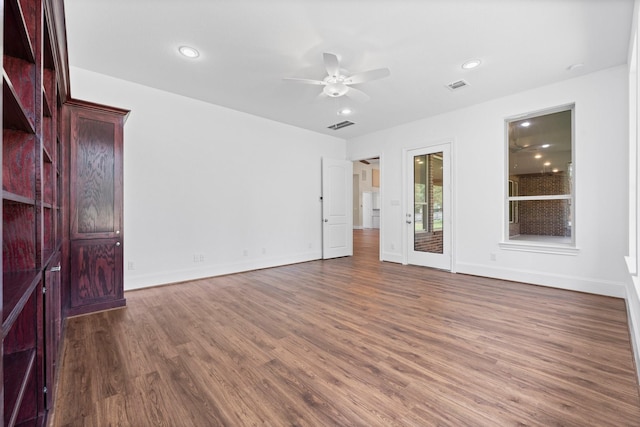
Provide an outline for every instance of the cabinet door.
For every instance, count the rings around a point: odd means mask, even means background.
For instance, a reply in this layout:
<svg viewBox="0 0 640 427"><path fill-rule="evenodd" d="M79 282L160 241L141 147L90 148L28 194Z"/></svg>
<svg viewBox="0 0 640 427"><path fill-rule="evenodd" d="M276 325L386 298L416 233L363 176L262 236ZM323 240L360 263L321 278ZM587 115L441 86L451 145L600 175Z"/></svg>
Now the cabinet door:
<svg viewBox="0 0 640 427"><path fill-rule="evenodd" d="M73 109L70 119L71 140L70 155L70 208L71 212L70 239L103 238L116 238L121 234L123 185L122 178L122 117L89 110Z"/></svg>
<svg viewBox="0 0 640 427"><path fill-rule="evenodd" d="M112 308L124 304L123 293L123 281L122 263L123 251L119 239L91 239L89 240L76 240L71 242L70 254L71 266L71 275L73 282L71 289L71 308L77 307L90 306L94 309Z"/></svg>

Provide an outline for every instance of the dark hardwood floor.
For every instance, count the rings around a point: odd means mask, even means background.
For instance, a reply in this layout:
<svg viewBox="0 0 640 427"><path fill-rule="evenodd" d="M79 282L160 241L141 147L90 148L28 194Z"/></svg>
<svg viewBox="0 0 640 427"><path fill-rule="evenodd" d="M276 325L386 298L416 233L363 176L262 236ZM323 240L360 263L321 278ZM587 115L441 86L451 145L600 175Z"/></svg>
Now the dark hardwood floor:
<svg viewBox="0 0 640 427"><path fill-rule="evenodd" d="M472 426L640 426L640 401L623 300L504 281L448 273L425 268L378 262L377 231L356 231L354 257L305 263L126 293L128 308L68 319L63 358L52 425L61 426Z"/></svg>

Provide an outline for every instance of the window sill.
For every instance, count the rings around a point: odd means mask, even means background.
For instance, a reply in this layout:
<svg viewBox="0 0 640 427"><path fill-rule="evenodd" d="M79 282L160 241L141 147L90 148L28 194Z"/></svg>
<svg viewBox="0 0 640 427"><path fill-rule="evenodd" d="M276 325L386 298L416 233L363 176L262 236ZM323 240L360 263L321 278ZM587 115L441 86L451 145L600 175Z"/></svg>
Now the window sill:
<svg viewBox="0 0 640 427"><path fill-rule="evenodd" d="M580 249L576 247L563 244L540 243L531 241L517 241L519 242L510 241L508 242L500 242L499 245L500 249L508 250L530 252L550 254L575 256L579 254Z"/></svg>

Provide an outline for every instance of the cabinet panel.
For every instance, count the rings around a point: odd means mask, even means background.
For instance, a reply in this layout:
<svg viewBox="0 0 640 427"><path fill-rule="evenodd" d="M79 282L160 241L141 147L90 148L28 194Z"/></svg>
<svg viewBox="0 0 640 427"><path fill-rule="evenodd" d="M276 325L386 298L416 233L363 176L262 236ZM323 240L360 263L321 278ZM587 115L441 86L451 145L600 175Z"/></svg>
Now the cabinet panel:
<svg viewBox="0 0 640 427"><path fill-rule="evenodd" d="M35 207L32 205L3 200L3 272L10 272L36 269L36 251L35 240L36 236L35 219Z"/></svg>
<svg viewBox="0 0 640 427"><path fill-rule="evenodd" d="M50 267L45 271L45 278L44 282L46 291L44 297L45 340L44 344L45 348L45 386L48 391L45 397L45 406L47 410L51 409L55 391L54 382L59 360L59 348L61 333L61 294L60 253L53 257Z"/></svg>
<svg viewBox="0 0 640 427"><path fill-rule="evenodd" d="M101 303L123 302L122 263L123 251L119 239L90 239L72 241L70 254L71 262L71 308Z"/></svg>
<svg viewBox="0 0 640 427"><path fill-rule="evenodd" d="M71 178L72 182L70 195L72 220L71 227L71 239L116 237L120 229L122 198L121 140L122 140L120 119L93 113L92 118L82 112L71 115Z"/></svg>

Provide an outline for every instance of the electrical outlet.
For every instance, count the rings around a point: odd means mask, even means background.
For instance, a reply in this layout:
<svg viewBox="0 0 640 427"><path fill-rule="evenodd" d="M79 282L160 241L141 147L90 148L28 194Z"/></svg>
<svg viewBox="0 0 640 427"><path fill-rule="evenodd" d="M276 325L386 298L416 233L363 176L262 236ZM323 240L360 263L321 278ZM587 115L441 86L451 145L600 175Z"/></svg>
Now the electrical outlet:
<svg viewBox="0 0 640 427"><path fill-rule="evenodd" d="M243 255L246 256L248 256L248 250L246 249L243 250Z"/></svg>
<svg viewBox="0 0 640 427"><path fill-rule="evenodd" d="M135 270L135 265L133 261L129 261L128 264L128 270Z"/></svg>
<svg viewBox="0 0 640 427"><path fill-rule="evenodd" d="M390 246L391 250L395 250L395 244L392 243Z"/></svg>
<svg viewBox="0 0 640 427"><path fill-rule="evenodd" d="M199 254L199 262L204 262L204 254Z"/></svg>
<svg viewBox="0 0 640 427"><path fill-rule="evenodd" d="M495 253L490 253L490 260L492 261L496 261L497 259L497 257Z"/></svg>
<svg viewBox="0 0 640 427"><path fill-rule="evenodd" d="M265 255L266 253L266 248L262 248L262 255Z"/></svg>

